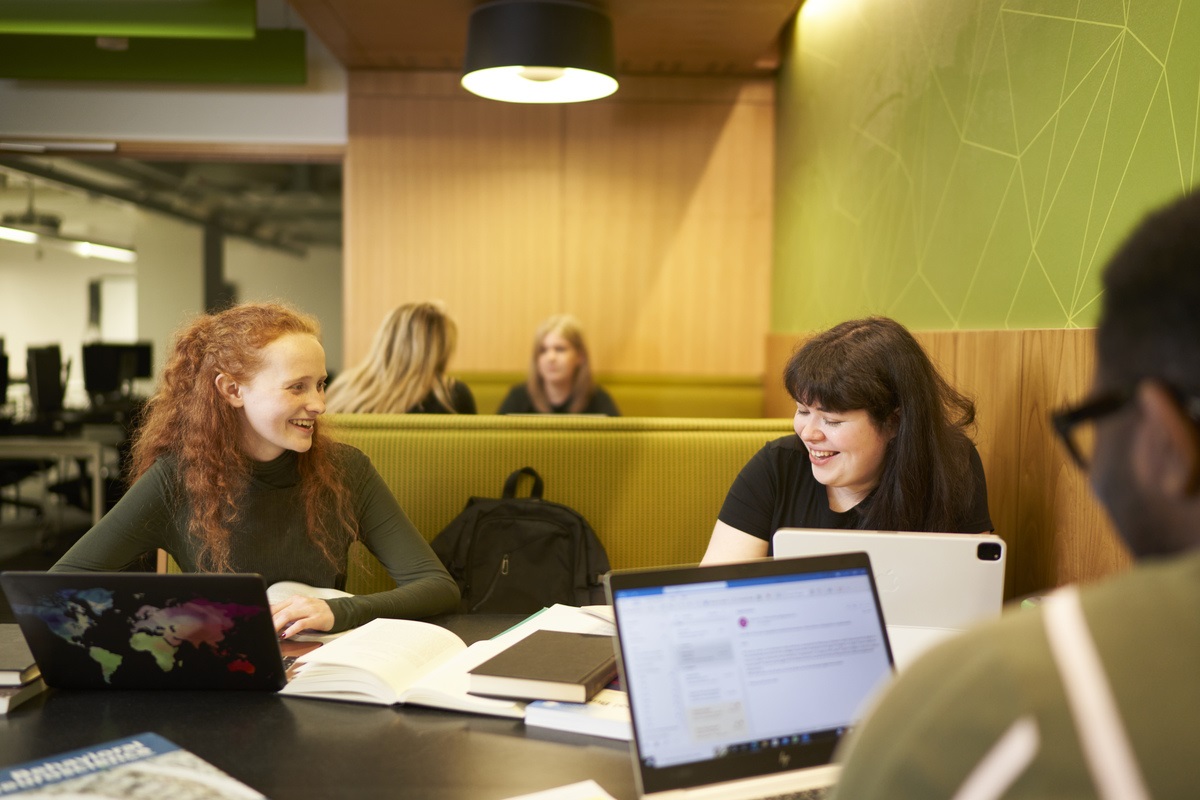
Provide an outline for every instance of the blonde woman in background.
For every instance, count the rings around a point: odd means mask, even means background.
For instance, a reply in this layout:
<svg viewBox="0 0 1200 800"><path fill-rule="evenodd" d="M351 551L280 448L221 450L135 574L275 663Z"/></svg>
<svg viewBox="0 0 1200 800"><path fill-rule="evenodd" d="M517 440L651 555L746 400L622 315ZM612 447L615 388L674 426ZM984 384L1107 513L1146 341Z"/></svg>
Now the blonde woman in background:
<svg viewBox="0 0 1200 800"><path fill-rule="evenodd" d="M401 305L391 312L378 330L366 359L346 372L329 386L326 400L328 413L452 413L473 414L477 411L474 398L467 385L444 374L456 346L457 326L439 302L418 302Z"/></svg>
<svg viewBox="0 0 1200 800"><path fill-rule="evenodd" d="M498 410L499 414L535 413L621 415L609 393L594 383L589 357L581 326L573 316L561 313L548 319L536 330L528 379L525 383L512 387Z"/></svg>

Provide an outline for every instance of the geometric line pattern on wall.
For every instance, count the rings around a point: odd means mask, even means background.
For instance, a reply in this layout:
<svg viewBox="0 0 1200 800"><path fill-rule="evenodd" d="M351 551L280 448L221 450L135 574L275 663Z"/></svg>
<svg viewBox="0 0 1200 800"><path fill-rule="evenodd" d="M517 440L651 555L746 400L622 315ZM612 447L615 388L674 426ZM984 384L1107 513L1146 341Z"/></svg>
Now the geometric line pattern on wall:
<svg viewBox="0 0 1200 800"><path fill-rule="evenodd" d="M1194 0L979 0L949 3L885 0L806 0L796 24L779 78L774 268L772 282L772 331L808 331L864 314L887 314L920 329L1091 327L1099 313L1100 271L1115 247L1145 213L1195 185L1200 127L1200 4Z"/></svg>

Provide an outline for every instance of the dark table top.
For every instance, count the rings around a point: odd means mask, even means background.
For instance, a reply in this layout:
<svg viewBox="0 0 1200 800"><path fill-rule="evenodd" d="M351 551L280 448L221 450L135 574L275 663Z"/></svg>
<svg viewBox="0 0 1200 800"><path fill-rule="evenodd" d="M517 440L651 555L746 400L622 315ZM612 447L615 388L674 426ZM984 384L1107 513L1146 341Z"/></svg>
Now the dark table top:
<svg viewBox="0 0 1200 800"><path fill-rule="evenodd" d="M52 689L0 718L0 766L8 766L149 731L156 732L275 800L313 798L506 798L592 778L618 800L635 798L636 794L627 742L526 727L521 721L402 706L388 707L285 696L267 692L80 691ZM434 618L469 642L503 631L522 617L477 617Z"/></svg>

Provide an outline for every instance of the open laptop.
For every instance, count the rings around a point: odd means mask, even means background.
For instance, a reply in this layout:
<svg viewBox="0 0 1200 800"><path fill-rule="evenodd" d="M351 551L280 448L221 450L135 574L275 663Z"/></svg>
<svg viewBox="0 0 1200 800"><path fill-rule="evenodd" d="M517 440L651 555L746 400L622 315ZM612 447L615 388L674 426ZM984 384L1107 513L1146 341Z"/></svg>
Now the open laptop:
<svg viewBox="0 0 1200 800"><path fill-rule="evenodd" d="M606 589L614 610L621 680L628 691L634 734L634 767L640 797L745 800L811 790L816 798L835 781L838 767L831 762L836 746L893 674L890 647L867 555L860 553L799 559L763 560L733 564L614 572L606 577Z"/></svg>
<svg viewBox="0 0 1200 800"><path fill-rule="evenodd" d="M182 574L86 572L78 573L7 571L0 574L0 584L47 685L64 688L177 689L238 689L277 690L285 683L285 673L262 578L254 574Z"/></svg>
<svg viewBox="0 0 1200 800"><path fill-rule="evenodd" d="M853 551L869 553L896 663L901 670L928 647L980 621L999 616L1003 602L1006 550L1004 540L993 534L969 534L784 528L777 531L772 541L775 559Z"/></svg>

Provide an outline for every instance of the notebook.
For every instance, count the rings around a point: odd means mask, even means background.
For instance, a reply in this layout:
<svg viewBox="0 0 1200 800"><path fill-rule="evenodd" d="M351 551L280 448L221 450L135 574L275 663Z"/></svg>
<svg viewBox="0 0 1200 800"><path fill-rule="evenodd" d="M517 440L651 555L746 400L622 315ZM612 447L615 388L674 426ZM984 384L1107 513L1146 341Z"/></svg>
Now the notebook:
<svg viewBox="0 0 1200 800"><path fill-rule="evenodd" d="M831 786L839 768L832 763L835 747L893 675L891 652L868 557L858 553L797 559L765 560L722 565L613 572L606 578L606 590L614 609L621 681L627 689L634 732L632 759L641 798L716 798L744 800Z"/></svg>
<svg viewBox="0 0 1200 800"><path fill-rule="evenodd" d="M262 578L253 574L170 574L123 572L54 573L25 571L0 572L0 584L47 684L53 687L99 689L240 689L277 690L285 683L285 673Z"/></svg>
<svg viewBox="0 0 1200 800"><path fill-rule="evenodd" d="M1003 602L1006 549L1004 541L994 534L969 534L809 529L780 529L772 539L775 559L850 551L865 551L870 557L896 663L902 670L926 649L980 621L999 616Z"/></svg>

